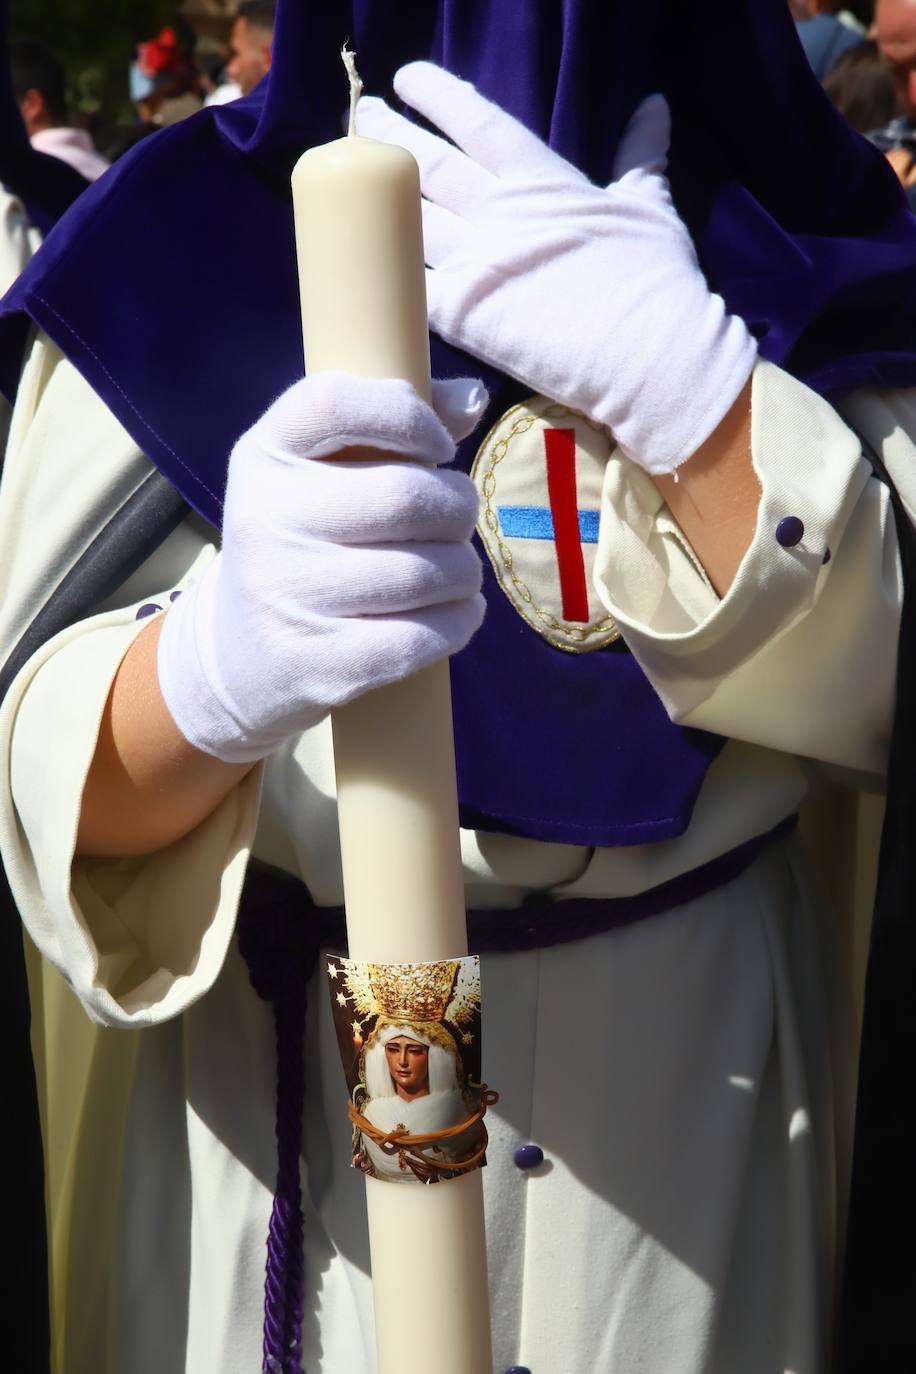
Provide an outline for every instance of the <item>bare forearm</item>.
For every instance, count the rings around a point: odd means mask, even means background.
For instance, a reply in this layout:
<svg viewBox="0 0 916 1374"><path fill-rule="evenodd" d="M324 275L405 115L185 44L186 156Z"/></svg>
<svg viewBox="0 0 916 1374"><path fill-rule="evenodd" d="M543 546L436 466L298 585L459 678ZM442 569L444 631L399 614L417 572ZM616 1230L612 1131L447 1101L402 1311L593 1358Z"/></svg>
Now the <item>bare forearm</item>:
<svg viewBox="0 0 916 1374"><path fill-rule="evenodd" d="M751 386L750 380L724 419L695 455L677 469L677 479L669 475L653 478L656 485L720 596L726 593L753 538L760 496L760 485L751 460L750 398Z"/></svg>
<svg viewBox="0 0 916 1374"><path fill-rule="evenodd" d="M84 791L77 842L78 855L111 857L150 853L185 835L214 810L253 765L225 763L194 748L178 730L161 696L156 669L156 654L162 619L157 618L137 637L120 666L105 708L96 750Z"/></svg>

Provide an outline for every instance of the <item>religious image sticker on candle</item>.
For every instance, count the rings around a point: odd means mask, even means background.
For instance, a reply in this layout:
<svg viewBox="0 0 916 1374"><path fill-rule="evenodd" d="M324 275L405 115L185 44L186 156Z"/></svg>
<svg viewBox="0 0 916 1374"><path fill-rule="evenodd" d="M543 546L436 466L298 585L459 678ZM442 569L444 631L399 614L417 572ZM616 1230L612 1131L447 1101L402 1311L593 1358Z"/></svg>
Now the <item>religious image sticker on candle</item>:
<svg viewBox="0 0 916 1374"><path fill-rule="evenodd" d="M471 957L428 963L394 964L363 963L336 957L327 958L327 972L334 1020L350 1101L353 1166L376 1178L395 1182L431 1184L455 1177L484 1165L487 1137L482 1117L495 1096L481 1086L480 959Z"/></svg>

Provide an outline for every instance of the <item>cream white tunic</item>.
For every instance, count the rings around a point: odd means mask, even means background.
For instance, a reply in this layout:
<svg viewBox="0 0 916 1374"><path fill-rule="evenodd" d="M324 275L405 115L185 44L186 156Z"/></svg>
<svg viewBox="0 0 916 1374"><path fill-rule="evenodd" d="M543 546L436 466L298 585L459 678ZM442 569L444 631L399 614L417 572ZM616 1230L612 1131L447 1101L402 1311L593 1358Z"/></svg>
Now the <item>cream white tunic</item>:
<svg viewBox="0 0 916 1374"><path fill-rule="evenodd" d="M743 876L700 901L590 941L484 960L485 1078L503 1094L490 1120L490 1163L485 1173L497 1371L521 1364L535 1373L814 1374L824 1370L850 1112L852 1058L831 929L821 928L790 842L767 851ZM113 674L137 632L139 604L167 602L214 554L205 525L190 517L100 613L54 638L21 671L0 715L0 844L29 933L98 1024L144 1035L82 1032L58 989L43 1020L54 1239L58 1369L68 1374L251 1374L259 1368L264 1243L274 1175L273 1031L231 937L249 852L302 875L320 905L342 901L329 727L324 723L280 749L188 837L145 859L72 860L81 793ZM757 532L732 588L720 602L650 483L630 464L612 459L604 486L596 585L673 716L733 737L711 768L686 835L657 845L603 851L462 832L468 905L507 907L535 888L563 896L622 896L661 883L770 828L803 801L810 769L798 753L876 778L887 754L901 588L890 507L846 424L820 398L763 363L753 381L753 458L764 489ZM0 496L0 644L9 645L80 553L97 510L142 481L147 462L69 364L42 338L27 360ZM345 1094L324 987L315 980L309 1014L303 1179L307 1197L305 1368L367 1374L375 1369L362 1178L350 1169ZM916 394L860 394L852 402L856 423L878 443L906 498L916 497ZM785 513L801 515L814 556L776 544L774 528ZM545 1149L545 1165L524 1175L512 1163L515 1146L530 1139ZM435 1256L405 1255L405 1274L435 1278Z"/></svg>
<svg viewBox="0 0 916 1374"><path fill-rule="evenodd" d="M41 243L41 235L38 229L31 223L21 200L0 183L0 295L5 294L26 266ZM10 417L10 405L4 397L0 397L0 456L5 448Z"/></svg>
<svg viewBox="0 0 916 1374"><path fill-rule="evenodd" d="M0 185L0 294L4 294L24 269L41 242L41 233L30 222L22 201L4 186Z"/></svg>

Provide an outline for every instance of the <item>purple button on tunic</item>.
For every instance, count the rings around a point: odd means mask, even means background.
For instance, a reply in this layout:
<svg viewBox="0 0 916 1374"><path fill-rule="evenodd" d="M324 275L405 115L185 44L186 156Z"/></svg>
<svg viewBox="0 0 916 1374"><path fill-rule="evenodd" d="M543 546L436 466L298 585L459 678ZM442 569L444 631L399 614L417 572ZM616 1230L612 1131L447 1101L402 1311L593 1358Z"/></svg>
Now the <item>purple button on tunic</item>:
<svg viewBox="0 0 916 1374"><path fill-rule="evenodd" d="M790 548L798 545L804 536L805 526L799 517L791 515L781 519L777 525L775 535L777 541L783 548Z"/></svg>
<svg viewBox="0 0 916 1374"><path fill-rule="evenodd" d="M536 1167L544 1161L544 1151L537 1145L530 1142L517 1148L514 1154L514 1161L519 1170L526 1170Z"/></svg>

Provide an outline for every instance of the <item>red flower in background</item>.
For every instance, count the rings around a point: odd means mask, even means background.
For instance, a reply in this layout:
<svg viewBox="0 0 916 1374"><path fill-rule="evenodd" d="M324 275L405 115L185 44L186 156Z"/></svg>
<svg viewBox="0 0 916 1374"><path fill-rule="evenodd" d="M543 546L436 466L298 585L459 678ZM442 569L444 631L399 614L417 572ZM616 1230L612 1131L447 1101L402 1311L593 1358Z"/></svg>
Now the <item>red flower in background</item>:
<svg viewBox="0 0 916 1374"><path fill-rule="evenodd" d="M138 44L138 64L140 69L146 76L155 77L181 66L183 60L174 31L169 27L164 27L157 37Z"/></svg>

